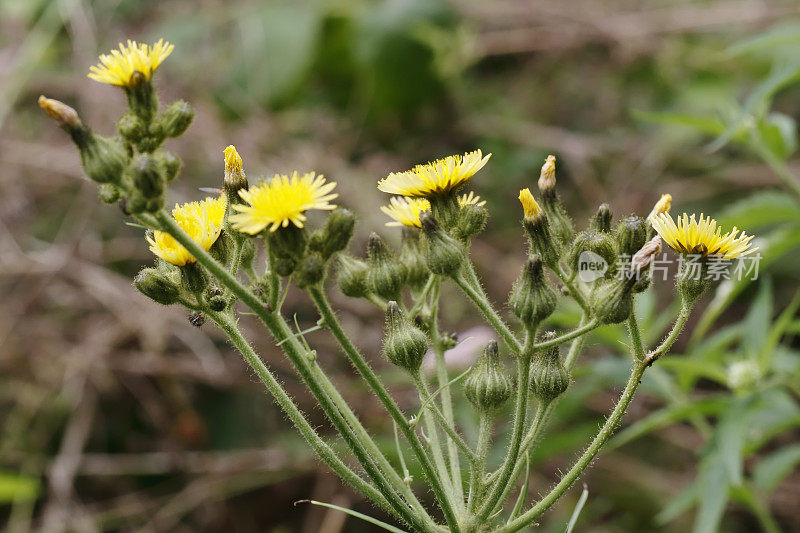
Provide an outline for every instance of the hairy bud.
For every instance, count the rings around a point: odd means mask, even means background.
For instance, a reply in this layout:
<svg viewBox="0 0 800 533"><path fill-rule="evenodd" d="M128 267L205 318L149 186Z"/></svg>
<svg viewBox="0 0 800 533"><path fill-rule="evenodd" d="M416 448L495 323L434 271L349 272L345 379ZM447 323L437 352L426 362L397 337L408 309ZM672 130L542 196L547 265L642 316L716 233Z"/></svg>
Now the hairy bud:
<svg viewBox="0 0 800 533"><path fill-rule="evenodd" d="M369 238L368 245L368 267L366 281L368 291L386 300L398 300L401 290L406 280L407 273L404 265L396 258L394 253L376 233L372 233Z"/></svg>
<svg viewBox="0 0 800 533"><path fill-rule="evenodd" d="M368 294L366 281L368 268L368 264L361 260L346 254L339 255L339 262L337 274L337 282L339 287L343 294L350 297L357 298L362 298Z"/></svg>
<svg viewBox="0 0 800 533"><path fill-rule="evenodd" d="M428 268L432 273L445 276L455 276L460 268L465 258L465 250L459 241L444 231L430 212L423 212L420 216L423 235L423 242Z"/></svg>
<svg viewBox="0 0 800 533"><path fill-rule="evenodd" d="M504 373L500 362L498 346L495 341L491 341L486 346L481 356L473 366L469 375L464 382L464 390L466 398L480 412L492 412L501 407L510 397L512 390L512 383Z"/></svg>
<svg viewBox="0 0 800 533"><path fill-rule="evenodd" d="M323 260L327 260L335 253L345 249L348 245L353 235L355 223L355 217L351 211L343 208L337 208L331 212L326 221L325 227L321 230L313 233L309 240L309 248L319 253Z"/></svg>
<svg viewBox="0 0 800 533"><path fill-rule="evenodd" d="M617 254L613 237L607 233L599 232L595 230L589 230L578 234L574 241L569 253L569 264L573 272L581 272L582 265L580 263L587 260L592 261L599 257L607 266L603 275L607 278L613 277L616 272L617 264ZM594 278L583 281L594 281Z"/></svg>
<svg viewBox="0 0 800 533"><path fill-rule="evenodd" d="M170 152L165 150L161 150L154 153L153 156L162 169L165 181L169 183L176 178L180 170L182 164L181 160L177 156Z"/></svg>
<svg viewBox="0 0 800 533"><path fill-rule="evenodd" d="M616 235L618 248L621 254L631 256L637 252L645 243L647 239L647 226L645 220L637 216L630 216L621 220L617 227Z"/></svg>
<svg viewBox="0 0 800 533"><path fill-rule="evenodd" d="M295 272L295 280L298 288L303 289L319 284L324 279L325 271L325 260L317 253L313 252L308 254L303 258Z"/></svg>
<svg viewBox="0 0 800 533"><path fill-rule="evenodd" d="M159 166L156 159L148 154L138 154L132 161L129 167L133 183L146 199L155 198L162 195L164 191L164 180L162 174L162 170Z"/></svg>
<svg viewBox="0 0 800 533"><path fill-rule="evenodd" d="M525 325L530 330L535 329L538 324L552 314L556 307L557 300L556 295L552 288L547 285L544 274L541 257L537 254L530 256L524 268L514 284L509 297L509 304L513 312Z"/></svg>
<svg viewBox="0 0 800 533"><path fill-rule="evenodd" d="M560 351L558 346L554 346L537 354L533 363L532 374L532 392L544 403L549 403L566 391L570 382L570 375L564 366L560 356ZM543 336L543 340L550 340L555 338L555 333L549 332Z"/></svg>
<svg viewBox="0 0 800 533"><path fill-rule="evenodd" d="M460 208L455 230L456 235L462 240L466 240L470 237L481 233L484 229L488 220L489 212L484 206L475 204L467 204Z"/></svg>
<svg viewBox="0 0 800 533"><path fill-rule="evenodd" d="M139 292L156 302L163 305L170 305L176 303L179 298L181 290L175 278L155 268L145 268L140 271L134 279L134 285Z"/></svg>
<svg viewBox="0 0 800 533"><path fill-rule="evenodd" d="M599 232L610 233L611 229L612 216L612 212L609 204L603 203L598 208L597 212L590 220L590 228Z"/></svg>
<svg viewBox="0 0 800 533"><path fill-rule="evenodd" d="M224 292L220 287L213 285L208 288L206 295L206 301L210 309L216 312L220 312L226 309L228 305L228 299L225 297Z"/></svg>
<svg viewBox="0 0 800 533"><path fill-rule="evenodd" d="M244 172L242 159L233 145L230 145L224 149L224 157L225 163L223 184L228 200L229 204L241 204L243 201L239 195L239 191L249 187L247 179Z"/></svg>
<svg viewBox="0 0 800 533"><path fill-rule="evenodd" d="M293 273L304 256L306 251L308 238L305 230L290 224L289 226L280 228L276 231L268 233L269 247L270 265L278 275L285 277Z"/></svg>
<svg viewBox="0 0 800 533"><path fill-rule="evenodd" d="M419 231L410 229L403 229L402 242L400 256L400 260L406 268L407 276L406 281L413 291L420 291L430 275L421 241L421 234Z"/></svg>
<svg viewBox="0 0 800 533"><path fill-rule="evenodd" d="M597 319L603 324L609 324L620 323L627 319L632 311L633 305L632 289L635 282L634 279L627 278L623 279L615 279L606 281L596 288L592 295L591 304Z"/></svg>
<svg viewBox="0 0 800 533"><path fill-rule="evenodd" d="M383 351L384 355L391 363L408 371L412 374L418 372L428 348L427 337L423 332L411 324L405 317L395 301L389 301L387 308L386 323L386 335L384 340Z"/></svg>
<svg viewBox="0 0 800 533"><path fill-rule="evenodd" d="M160 123L163 134L167 137L178 137L184 133L193 120L194 116L194 112L191 106L186 102L182 100L177 100L168 106L160 117Z"/></svg>
<svg viewBox="0 0 800 533"><path fill-rule="evenodd" d="M203 293L209 284L209 276L203 267L195 262L190 262L179 268L180 269L183 285L188 292L198 295Z"/></svg>

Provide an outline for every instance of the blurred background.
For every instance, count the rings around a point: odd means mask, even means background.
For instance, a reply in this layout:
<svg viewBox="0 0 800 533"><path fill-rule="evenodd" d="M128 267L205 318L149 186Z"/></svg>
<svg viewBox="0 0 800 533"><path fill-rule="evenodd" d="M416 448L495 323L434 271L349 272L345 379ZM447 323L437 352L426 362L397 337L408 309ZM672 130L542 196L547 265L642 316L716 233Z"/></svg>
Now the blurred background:
<svg viewBox="0 0 800 533"><path fill-rule="evenodd" d="M35 105L40 94L66 101L97 131L109 135L125 104L119 89L86 79L89 66L124 39L171 41L176 47L155 80L162 102L185 98L197 112L187 134L166 144L185 164L171 192L176 202L199 197L198 188L221 185L224 146L236 144L251 180L279 172L315 170L338 182L341 202L361 217L352 251L361 254L369 231L400 240L377 207L387 200L374 186L386 173L434 158L479 148L494 155L472 183L493 213L486 232L473 245L473 257L494 300L501 306L524 258L516 192L534 185L546 154L558 156L558 189L580 228L603 200L611 203L615 216L646 215L662 192L673 194L673 213L705 212L757 235L762 257L758 281L723 282L704 299L674 351L650 372L618 435L583 478L589 493L576 532L800 531L800 320L797 316L800 261L800 159L795 157L800 96L800 7L796 0L504 0L274 1L0 0L0 520L6 531L199 531L350 532L375 530L339 512L293 502L309 497L385 518L317 462L237 355L210 324L197 331L178 308L160 308L132 289L132 276L152 259L139 228L127 226L120 211L97 202L95 186L83 177L76 149ZM567 395L534 456L529 500L548 488L599 426L623 385L629 364L623 328L605 327L594 333ZM322 331L307 335L325 367L391 456L395 453L388 419ZM371 306L333 293L347 328L383 372L405 410L419 404L403 375L387 367L377 354L382 318ZM244 321L260 352L322 433L332 433L283 358L257 324ZM675 312L672 287L663 281L637 303L647 342L658 341ZM489 335L457 291L445 292L446 326L464 337ZM582 491L577 485L542 520L541 531L562 531ZM303 296L291 291L285 309L302 327L317 319ZM476 435L473 412L457 395L457 416L468 437ZM574 323L577 312L566 307L553 317L553 327ZM474 354L461 349L451 364L462 369Z"/></svg>

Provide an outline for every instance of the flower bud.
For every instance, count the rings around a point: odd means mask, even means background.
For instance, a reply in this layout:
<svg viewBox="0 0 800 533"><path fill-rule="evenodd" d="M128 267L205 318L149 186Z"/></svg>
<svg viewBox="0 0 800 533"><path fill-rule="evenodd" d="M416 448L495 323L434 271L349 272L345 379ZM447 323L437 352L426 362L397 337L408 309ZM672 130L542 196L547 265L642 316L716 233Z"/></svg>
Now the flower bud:
<svg viewBox="0 0 800 533"><path fill-rule="evenodd" d="M544 196L554 190L556 184L555 167L556 159L554 155L549 155L546 160L541 169L540 176L537 184L540 191Z"/></svg>
<svg viewBox="0 0 800 533"><path fill-rule="evenodd" d="M453 237L443 230L431 213L426 211L421 214L420 218L423 235L423 244L428 268L432 273L445 276L455 276L460 268L465 258L465 251L462 245Z"/></svg>
<svg viewBox="0 0 800 533"><path fill-rule="evenodd" d="M603 203L598 208L597 212L590 220L590 229L593 229L599 232L610 233L611 230L612 214L609 204Z"/></svg>
<svg viewBox="0 0 800 533"><path fill-rule="evenodd" d="M240 190L247 189L249 185L243 169L243 163L241 158L236 149L233 145L229 145L224 151L225 167L223 185L227 195L229 204L242 204L243 201L239 195Z"/></svg>
<svg viewBox="0 0 800 533"><path fill-rule="evenodd" d="M366 281L368 265L363 261L346 254L339 255L339 262L337 276L337 282L339 287L343 294L350 297L357 298L361 298L367 295L368 291Z"/></svg>
<svg viewBox="0 0 800 533"><path fill-rule="evenodd" d="M693 303L707 290L711 283L707 276L708 268L707 259L704 255L706 250L694 250L696 258L683 258L678 274L676 276L676 289L678 293L685 302Z"/></svg>
<svg viewBox="0 0 800 533"><path fill-rule="evenodd" d="M180 170L182 164L180 158L168 151L164 150L161 150L154 153L153 156L162 169L164 178L167 183L173 181L177 176Z"/></svg>
<svg viewBox="0 0 800 533"><path fill-rule="evenodd" d="M228 304L228 299L225 297L224 292L220 287L212 285L207 291L206 297L206 301L209 307L212 311L219 312L225 310Z"/></svg>
<svg viewBox="0 0 800 533"><path fill-rule="evenodd" d="M134 190L129 193L129 195L120 201L119 205L125 215L133 215L141 213L146 210L147 204L147 200L138 190Z"/></svg>
<svg viewBox="0 0 800 533"><path fill-rule="evenodd" d="M350 210L342 208L337 208L330 213L323 229L313 234L309 241L309 249L319 252L323 260L327 260L335 253L345 249L348 245L353 235L355 222L355 217Z"/></svg>
<svg viewBox="0 0 800 533"><path fill-rule="evenodd" d="M117 128L122 138L126 141L132 144L137 144L147 133L147 128L144 122L137 116L131 113L127 113L121 117L117 123Z"/></svg>
<svg viewBox="0 0 800 533"><path fill-rule="evenodd" d="M102 202L107 204L111 204L115 203L119 200L121 196L121 192L118 186L108 183L104 183L99 185L98 191L98 195Z"/></svg>
<svg viewBox="0 0 800 533"><path fill-rule="evenodd" d="M124 147L116 140L106 138L89 132L88 136L82 140L82 144L78 145L84 170L89 178L98 183L119 183L128 161L128 155Z"/></svg>
<svg viewBox="0 0 800 533"><path fill-rule="evenodd" d="M38 99L38 103L48 116L58 124L62 128L71 133L83 127L79 117L75 109L57 100L48 98L42 95Z"/></svg>
<svg viewBox="0 0 800 533"><path fill-rule="evenodd" d="M223 229L208 251L215 260L223 264L228 264L234 250L235 245L229 231Z"/></svg>
<svg viewBox="0 0 800 533"><path fill-rule="evenodd" d="M400 260L406 268L407 276L406 281L413 291L417 291L421 290L430 275L421 241L421 234L419 231L410 229L403 229L402 240L400 256Z"/></svg>
<svg viewBox="0 0 800 533"><path fill-rule="evenodd" d="M464 390L466 398L479 412L489 413L498 409L509 399L512 391L512 383L504 373L499 357L498 344L494 341L490 341L485 348L482 355L474 365L464 383Z"/></svg>
<svg viewBox="0 0 800 533"><path fill-rule="evenodd" d="M139 292L158 303L164 305L170 305L176 303L179 298L181 290L176 280L171 276L154 268L144 268L138 273L134 279L134 285Z"/></svg>
<svg viewBox="0 0 800 533"><path fill-rule="evenodd" d="M520 191L519 199L522 204L524 213L523 226L528 237L531 253L538 253L541 257L544 264L553 269L557 268L559 253L551 232L548 217L527 188Z"/></svg>
<svg viewBox="0 0 800 533"><path fill-rule="evenodd" d="M239 246L241 246L240 259L240 266L248 272L252 267L253 261L254 261L257 249L253 239L245 238L240 241Z"/></svg>
<svg viewBox="0 0 800 533"><path fill-rule="evenodd" d="M595 230L589 230L578 234L570 250L569 259L569 264L573 272L600 272L597 268L587 271L583 262L603 261L606 266L603 276L607 278L613 277L616 272L617 264L617 254L613 237L608 233L599 232ZM598 279L592 275L591 279L580 278L588 282Z"/></svg>
<svg viewBox="0 0 800 533"><path fill-rule="evenodd" d="M454 233L462 240L466 240L470 237L481 233L484 229L488 220L489 212L484 206L475 204L469 204L461 206L459 213Z"/></svg>
<svg viewBox="0 0 800 533"><path fill-rule="evenodd" d="M549 403L558 397L568 388L570 381L570 376L561 360L559 346L554 346L536 354L532 369L532 392L543 403ZM551 340L555 338L555 333L549 332L543 336L543 340Z"/></svg>
<svg viewBox="0 0 800 533"><path fill-rule="evenodd" d="M191 106L186 102L182 100L178 100L169 105L160 117L160 123L163 134L167 137L178 137L184 133L193 120L194 116L194 112Z"/></svg>
<svg viewBox="0 0 800 533"><path fill-rule="evenodd" d="M386 323L386 334L383 347L384 356L392 363L412 373L418 372L428 348L427 337L423 332L411 324L403 315L401 310L395 301L389 301L387 308Z"/></svg>
<svg viewBox="0 0 800 533"><path fill-rule="evenodd" d="M647 222L650 223L654 218L663 213L669 213L671 208L672 198L670 194L663 194L659 200L654 206L647 218Z"/></svg>
<svg viewBox="0 0 800 533"><path fill-rule="evenodd" d="M633 256L631 260L631 274L638 278L639 274L647 271L652 263L655 257L661 250L661 240L660 235L643 244L637 252Z"/></svg>
<svg viewBox="0 0 800 533"><path fill-rule="evenodd" d="M269 242L269 248L270 264L277 274L284 277L291 275L305 254L307 246L307 234L303 228L298 228L292 224L288 226L279 228L276 232L270 232L268 236Z"/></svg>
<svg viewBox="0 0 800 533"><path fill-rule="evenodd" d="M509 298L509 304L513 312L529 330L535 329L538 324L552 314L556 307L556 293L546 284L541 258L538 254L533 254L529 258L524 268L512 288Z"/></svg>
<svg viewBox="0 0 800 533"><path fill-rule="evenodd" d="M183 284L187 291L197 295L202 294L205 290L209 283L209 277L204 268L195 262L190 262L180 267L181 277Z"/></svg>
<svg viewBox="0 0 800 533"><path fill-rule="evenodd" d="M136 187L146 199L151 199L162 195L164 190L164 180L161 174L161 170L155 158L148 154L138 154L132 161L129 167L133 182Z"/></svg>
<svg viewBox="0 0 800 533"><path fill-rule="evenodd" d="M372 233L369 238L367 251L368 255L368 269L366 275L366 286L368 291L386 300L398 300L401 290L406 280L407 273L404 265L397 259L392 251L376 233Z"/></svg>
<svg viewBox="0 0 800 533"><path fill-rule="evenodd" d="M303 258L295 272L295 281L299 289L304 289L321 283L324 278L325 270L325 262L321 256L317 253L312 252L308 254Z"/></svg>
<svg viewBox="0 0 800 533"><path fill-rule="evenodd" d="M129 84L124 87L129 107L131 111L145 122L150 123L158 108L158 101L151 81L141 72L135 71L131 76Z"/></svg>
<svg viewBox="0 0 800 533"><path fill-rule="evenodd" d="M616 237L619 253L631 256L637 252L645 243L647 239L647 226L645 221L641 217L635 216L629 216L620 221L617 227Z"/></svg>
<svg viewBox="0 0 800 533"><path fill-rule="evenodd" d="M596 318L603 324L613 324L622 322L627 319L632 311L633 305L632 288L635 283L634 279L624 278L626 279L616 279L605 281L598 287L596 287L592 295L591 304Z"/></svg>

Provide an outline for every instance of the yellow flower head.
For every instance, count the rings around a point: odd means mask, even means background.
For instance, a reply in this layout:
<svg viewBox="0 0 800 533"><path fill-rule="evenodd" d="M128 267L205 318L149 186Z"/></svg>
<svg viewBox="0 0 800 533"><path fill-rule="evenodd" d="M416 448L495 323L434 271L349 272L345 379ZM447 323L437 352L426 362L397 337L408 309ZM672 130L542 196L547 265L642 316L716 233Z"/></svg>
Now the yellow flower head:
<svg viewBox="0 0 800 533"><path fill-rule="evenodd" d="M392 173L378 183L378 189L387 193L413 197L428 197L445 194L464 184L486 164L491 154L483 156L481 150L475 150L462 156L454 155L425 164L415 166L412 170L396 173Z"/></svg>
<svg viewBox="0 0 800 533"><path fill-rule="evenodd" d="M140 72L148 82L159 66L173 51L174 45L161 39L154 45L140 44L135 41L128 40L127 45L119 44L119 50L115 49L111 50L110 54L103 54L99 56L100 64L90 67L89 78L99 82L126 88L131 85L132 77L135 72Z"/></svg>
<svg viewBox="0 0 800 533"><path fill-rule="evenodd" d="M381 206L380 210L394 220L386 223L386 226L403 226L421 228L420 214L424 211L429 211L431 208L429 201L423 198L395 197L391 197L389 206ZM464 194L458 197L458 204L462 207L469 205L483 206L487 202L471 191L467 194Z"/></svg>
<svg viewBox="0 0 800 533"><path fill-rule="evenodd" d="M530 218L537 217L542 211L539 205L528 188L520 190L519 199L523 207L523 209L525 218Z"/></svg>
<svg viewBox="0 0 800 533"><path fill-rule="evenodd" d="M654 206L650 214L648 215L647 220L651 221L659 215L663 213L669 213L671 208L672 198L670 194L663 194L656 204Z"/></svg>
<svg viewBox="0 0 800 533"><path fill-rule="evenodd" d="M207 252L219 237L222 228L226 205L225 197L221 196L217 198L209 197L203 200L182 204L176 204L172 211L172 215L180 227L201 247ZM152 252L159 257L175 266L181 266L197 261L191 254L168 233L156 230L153 235L147 237Z"/></svg>
<svg viewBox="0 0 800 533"><path fill-rule="evenodd" d="M230 145L224 149L224 178L223 183L227 190L232 191L236 191L247 187L247 180L244 173L242 159L233 145Z"/></svg>
<svg viewBox="0 0 800 533"><path fill-rule="evenodd" d="M661 213L653 218L651 222L653 227L665 242L676 251L682 254L699 254L704 256L711 255L719 256L725 259L732 259L748 255L758 249L752 248L750 243L754 236L748 236L743 232L737 237L738 231L735 226L730 232L722 234L722 229L718 227L716 221L701 214L698 222L694 214L690 216L685 213L679 218L676 225L669 213Z"/></svg>
<svg viewBox="0 0 800 533"><path fill-rule="evenodd" d="M248 189L239 190L239 194L247 205L232 205L237 212L228 218L237 230L253 235L258 233L269 225L272 233L279 228L288 226L290 222L302 229L306 217L304 213L309 209L332 210L337 206L328 203L339 195L330 193L336 185L335 181L328 184L322 175L317 176L314 172L306 173L301 178L296 171L290 176L276 174L272 180L258 184Z"/></svg>

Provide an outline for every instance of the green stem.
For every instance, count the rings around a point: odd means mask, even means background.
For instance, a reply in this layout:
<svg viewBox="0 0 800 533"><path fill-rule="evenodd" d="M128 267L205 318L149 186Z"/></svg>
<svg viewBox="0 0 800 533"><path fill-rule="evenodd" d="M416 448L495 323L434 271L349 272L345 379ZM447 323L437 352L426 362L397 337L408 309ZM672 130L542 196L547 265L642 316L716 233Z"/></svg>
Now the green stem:
<svg viewBox="0 0 800 533"><path fill-rule="evenodd" d="M349 484L383 508L395 514L389 503L383 495L349 468L317 433L281 385L256 353L242 333L233 317L226 314L211 312L206 312L207 316L218 325L229 338L281 408L315 452L333 471Z"/></svg>
<svg viewBox="0 0 800 533"><path fill-rule="evenodd" d="M649 366L662 355L668 351L674 343L685 326L691 313L693 302L688 302L683 299L679 313L671 330L662 343L644 358L646 365Z"/></svg>
<svg viewBox="0 0 800 533"><path fill-rule="evenodd" d="M479 428L477 445L476 450L476 460L472 466L470 474L470 489L468 503L468 511L473 512L483 489L483 479L485 474L488 451L491 440L493 416L481 411L479 421Z"/></svg>
<svg viewBox="0 0 800 533"><path fill-rule="evenodd" d="M308 288L308 292L321 315L325 324L330 330L355 368L367 382L372 391L376 394L411 445L414 452L421 464L424 473L439 502L447 522L452 531L460 531L452 506L443 485L443 481L437 477L434 467L419 438L383 384L344 331L320 286L313 286Z"/></svg>
<svg viewBox="0 0 800 533"><path fill-rule="evenodd" d="M517 359L517 388L514 420L511 440L503 463L500 470L500 474L479 510L478 515L479 520L485 520L491 513L505 491L508 484L513 483L511 476L517 462L519 455L526 418L526 412L528 401L528 391L530 379L531 359L530 350L526 349ZM532 338L529 334L526 345L532 344Z"/></svg>
<svg viewBox="0 0 800 533"><path fill-rule="evenodd" d="M599 432L573 466L561 479L552 490L530 509L514 520L497 530L497 533L512 533L522 529L534 521L556 502L589 465L620 422L638 387L642 376L647 366L644 362L636 362L626 385L619 400Z"/></svg>
<svg viewBox="0 0 800 533"><path fill-rule="evenodd" d="M521 355L523 347L519 341L502 319L493 308L480 284L472 284L460 274L453 278L456 283L473 303L481 312L489 323L512 351L516 355ZM467 270L471 269L471 265L467 265Z"/></svg>
<svg viewBox="0 0 800 533"><path fill-rule="evenodd" d="M433 291L432 298L431 334L433 351L435 358L443 415L443 427L450 437L447 443L451 475L455 492L460 495L464 494L461 467L457 448L461 448L470 460L475 460L472 451L455 431L455 419L453 409L451 392L448 386L449 379L444 350L438 324L440 277L431 275L432 280L429 291ZM463 497L458 500L463 503ZM421 300L425 299L424 295Z"/></svg>
<svg viewBox="0 0 800 533"><path fill-rule="evenodd" d="M554 346L557 346L568 341L584 335L600 325L598 319L592 319L587 323L579 326L574 330L559 337L550 340L537 343L533 345L533 351L538 352Z"/></svg>
<svg viewBox="0 0 800 533"><path fill-rule="evenodd" d="M635 311L632 311L627 322L629 333L632 343L632 349L635 359L640 361L644 359L645 355L645 351L641 337L641 333L635 313Z"/></svg>
<svg viewBox="0 0 800 533"><path fill-rule="evenodd" d="M579 304L583 311L590 314L591 310L584 296L579 287L574 284L573 280L568 277L559 264L558 267L553 270L562 282L567 288L572 298Z"/></svg>
<svg viewBox="0 0 800 533"><path fill-rule="evenodd" d="M223 284L229 289L262 320L291 361L315 398L336 429L341 435L379 491L386 497L393 509L411 525L423 531L432 531L430 524L421 516L411 510L395 491L376 465L330 398L324 392L312 375L304 348L300 344L283 318L275 314L254 294L186 234L180 226L163 210L152 216L156 226L168 233L182 245Z"/></svg>

